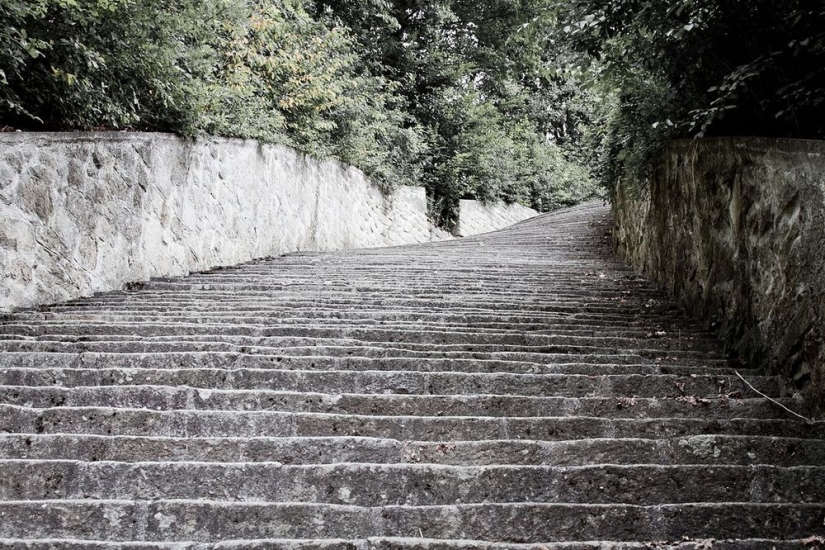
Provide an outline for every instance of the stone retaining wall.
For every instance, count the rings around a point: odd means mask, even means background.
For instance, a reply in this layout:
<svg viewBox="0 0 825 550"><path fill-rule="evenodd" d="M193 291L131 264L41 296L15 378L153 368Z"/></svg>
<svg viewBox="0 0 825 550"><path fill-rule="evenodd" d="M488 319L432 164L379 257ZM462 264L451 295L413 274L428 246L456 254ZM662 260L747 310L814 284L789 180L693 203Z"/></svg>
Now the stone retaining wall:
<svg viewBox="0 0 825 550"><path fill-rule="evenodd" d="M463 237L489 232L504 228L539 214L539 212L519 204L506 204L502 202L487 204L474 200L459 200L459 219L455 231L456 235Z"/></svg>
<svg viewBox="0 0 825 550"><path fill-rule="evenodd" d="M183 274L301 250L329 250L409 244L452 238L429 222L424 187L401 187L387 197L360 171L333 160L319 161L282 146L262 145L254 141L216 138L192 141L164 133L0 133L0 312L58 302L122 287L125 283ZM461 236L497 230L537 214L534 210L518 205L483 205L476 201L461 201Z"/></svg>
<svg viewBox="0 0 825 550"><path fill-rule="evenodd" d="M668 146L647 190L640 191L632 187L618 189L614 202L616 243L618 251L634 265L658 281L689 310L702 317L724 337L734 353L745 361L761 364L791 380L790 391L812 396L808 403L825 412L825 196L825 142L754 139L708 139L697 141L677 141Z"/></svg>
<svg viewBox="0 0 825 550"><path fill-rule="evenodd" d="M119 133L20 133L0 135L0 262L4 284L0 285L0 311L62 301L120 287L125 283L160 276L173 276L300 250L325 250L407 244L431 240L432 227L427 218L427 205L424 188L401 188L388 198L359 171L334 161L316 161L285 147L261 145L253 141L218 139L189 141L165 134Z"/></svg>

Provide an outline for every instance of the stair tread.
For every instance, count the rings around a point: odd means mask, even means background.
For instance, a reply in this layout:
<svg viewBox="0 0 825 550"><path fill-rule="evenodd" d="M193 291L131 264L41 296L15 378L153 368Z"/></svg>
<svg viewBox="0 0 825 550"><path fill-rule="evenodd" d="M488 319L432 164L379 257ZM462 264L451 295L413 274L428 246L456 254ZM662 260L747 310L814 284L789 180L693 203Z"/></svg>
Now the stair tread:
<svg viewBox="0 0 825 550"><path fill-rule="evenodd" d="M3 316L0 325L0 547L24 550L257 548L293 550L366 550L694 548L711 544L718 549L789 548L820 543L825 507L825 423L809 424L780 407L803 410L782 380L730 359L711 331L689 318L654 285L612 256L608 208L591 203L530 219L503 231L448 242L331 253L301 252L177 278L159 278L71 302Z"/></svg>

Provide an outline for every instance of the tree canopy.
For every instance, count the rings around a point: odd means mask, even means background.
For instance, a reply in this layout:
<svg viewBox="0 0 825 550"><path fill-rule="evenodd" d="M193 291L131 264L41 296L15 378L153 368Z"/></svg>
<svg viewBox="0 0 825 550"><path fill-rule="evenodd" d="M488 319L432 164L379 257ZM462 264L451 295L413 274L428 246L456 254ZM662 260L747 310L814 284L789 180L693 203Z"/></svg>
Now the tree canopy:
<svg viewBox="0 0 825 550"><path fill-rule="evenodd" d="M0 125L15 129L69 130L88 129L173 131L185 136L216 135L288 144L319 157L332 156L359 167L384 186L426 185L435 219L449 228L459 198L517 201L545 211L587 198L626 175L642 176L665 141L674 137L713 135L751 135L822 138L825 133L825 24L825 4L800 0L754 0L746 4L729 0L617 0L607 3L588 0L33 0L0 0Z"/></svg>
<svg viewBox="0 0 825 550"><path fill-rule="evenodd" d="M551 32L580 54L578 65L581 73L616 92L619 101L609 131L612 154L608 180L618 179L626 172L639 177L666 140L676 137L749 136L821 139L825 137L825 2L804 0L752 0L744 3L731 0L617 0L607 3L590 0L556 1L557 22Z"/></svg>

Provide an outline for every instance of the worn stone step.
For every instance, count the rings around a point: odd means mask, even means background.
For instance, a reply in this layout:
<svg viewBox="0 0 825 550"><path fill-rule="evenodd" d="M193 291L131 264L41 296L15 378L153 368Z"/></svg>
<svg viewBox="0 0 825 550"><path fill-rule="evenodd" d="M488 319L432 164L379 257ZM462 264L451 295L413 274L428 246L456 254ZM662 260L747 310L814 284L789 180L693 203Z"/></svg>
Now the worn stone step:
<svg viewBox="0 0 825 550"><path fill-rule="evenodd" d="M111 369L107 368L49 369L2 368L0 372L0 385L15 386L60 386L71 387L86 386L141 385L186 386L208 389L276 390L297 392L308 391L331 394L346 393L408 394L423 395L504 395L574 397L721 397L740 398L751 394L749 388L734 375L610 375L596 376L578 375L444 372L287 370L274 368L266 369L194 369L180 368L158 369ZM780 388L776 377L749 376L749 383L766 395L779 396Z"/></svg>
<svg viewBox="0 0 825 550"><path fill-rule="evenodd" d="M250 354L231 352L98 353L92 352L69 353L7 352L0 355L0 368L58 369L69 368L183 368L271 368L303 370L343 370L352 371L375 370L427 372L504 372L514 374L573 374L597 376L614 374L639 375L669 374L688 377L693 374L734 375L737 370L727 366L727 361L714 359L703 361L681 360L665 356L658 361L623 355L596 355L572 357L566 354L545 355L542 363L525 361L464 358L324 356L305 356ZM738 368L740 372L750 376L758 373L746 368Z"/></svg>
<svg viewBox="0 0 825 550"><path fill-rule="evenodd" d="M267 538L301 538L310 531L317 537L355 539L404 535L440 539L473 539L496 542L541 542L597 540L638 541L678 540L682 538L772 538L779 529L788 538L803 538L819 531L825 506L817 504L707 503L646 506L626 505L536 504L483 504L422 507L404 506L363 507L313 504L249 503L210 501L112 501L47 500L23 502L0 501L0 538L78 538L91 540L216 542L221 540Z"/></svg>
<svg viewBox="0 0 825 550"><path fill-rule="evenodd" d="M293 311L287 308L270 309L264 314L257 310L226 309L222 311L182 311L162 312L147 306L138 309L127 305L121 308L99 311L78 312L70 309L63 311L24 311L15 313L12 318L16 323L27 324L48 322L57 323L193 323L219 325L229 323L238 323L276 327L314 324L329 327L351 324L364 327L376 326L411 327L419 326L464 328L468 330L481 329L496 329L514 331L586 332L592 334L635 334L644 335L651 331L662 330L692 336L711 338L712 334L699 328L685 319L670 319L665 323L656 324L650 321L629 321L625 316L554 316L532 317L525 315L434 313L414 311L323 309L319 308Z"/></svg>
<svg viewBox="0 0 825 550"><path fill-rule="evenodd" d="M50 352L73 353L89 352L110 353L183 352L189 351L232 352L267 354L346 356L351 355L388 357L453 357L502 358L540 362L550 355L588 356L599 355L628 355L636 358L690 360L697 361L719 357L704 350L696 351L668 347L657 348L653 347L633 348L572 345L525 345L476 343L456 344L444 344L399 342L368 342L345 338L327 339L200 335L196 336L182 335L167 337L137 337L122 335L99 340L92 336L65 337L53 336L42 339L19 339L2 341L0 347L6 352Z"/></svg>
<svg viewBox="0 0 825 550"><path fill-rule="evenodd" d="M512 281L520 286L548 286L543 272L530 268L533 262L514 262L510 265L499 262L491 262L483 255L477 256L476 265L469 268L445 265L439 258L420 257L420 265L409 261L410 257L416 257L415 250L408 248L409 256L403 257L382 255L378 263L366 255L360 255L358 264L349 256L337 256L341 261L334 264L325 260L333 259L334 255L318 257L319 261L303 264L292 262L286 257L247 265L233 271L210 271L191 274L185 281L193 283L222 283L254 282L260 281L289 284L309 284L307 276L322 274L339 277L344 271L362 276L354 282L362 285L377 284L401 280L410 284L426 286L443 279L456 284L478 284L491 276L496 280ZM563 275L570 279L582 278L593 283L601 283L619 280L653 290L658 288L649 281L640 277L631 268L621 265L612 265L610 270L595 273L587 270L592 264L572 265L547 265L547 272L552 275ZM156 277L147 282L147 288L156 288L155 284L173 284L181 279L173 277ZM438 266L438 270L432 270L430 266Z"/></svg>
<svg viewBox="0 0 825 550"><path fill-rule="evenodd" d="M427 304L378 302L371 304L364 298L349 301L337 300L313 300L299 301L283 299L271 304L260 298L249 297L245 299L227 297L217 301L198 300L190 302L141 302L124 307L128 311L131 307L136 312L150 312L155 315L206 312L213 314L217 312L266 315L305 315L314 311L343 315L349 310L358 309L363 314L391 311L396 315L426 313L430 315L457 314L490 316L500 311L503 318L518 316L527 317L541 316L550 328L554 324L582 324L586 321L594 321L593 326L653 326L671 326L683 319L675 316L677 312L669 310L652 311L641 304L631 307L616 307L620 300L608 300L603 306L575 304L538 309L526 304L507 304L500 301L480 302L464 299L454 303L434 297ZM87 314L105 314L110 311L116 312L122 310L116 303L99 308L85 309L76 306L72 309Z"/></svg>
<svg viewBox="0 0 825 550"><path fill-rule="evenodd" d="M625 542L611 541L521 543L494 543L489 541L429 539L415 537L393 538L375 538L347 540L335 539L291 539L239 540L214 543L180 542L163 542L159 543L84 541L64 539L34 540L8 539L0 540L0 548L11 550L144 550L148 549L171 550L233 550L242 549L265 550L695 550L709 544L717 550L797 550L801 548L816 549L817 537L789 540L763 539L741 539L717 540L711 538L670 541Z"/></svg>
<svg viewBox="0 0 825 550"><path fill-rule="evenodd" d="M280 350L276 353L253 347L229 346L225 349L163 351L154 349L132 352L120 350L108 351L91 351L87 349L62 351L49 344L49 351L6 351L0 354L0 367L76 367L92 361L101 365L111 360L115 367L125 360L136 366L145 359L156 360L161 367L174 360L181 367L191 360L194 366L204 363L206 357L215 359L204 364L209 366L244 365L257 367L292 361L309 361L311 369L330 363L337 365L359 365L361 370L369 370L369 364L402 364L405 371L412 363L451 364L455 362L471 365L477 362L505 364L506 368L499 370L509 371L515 363L533 366L567 364L602 365L644 365L648 367L674 367L711 368L713 373L722 372L714 369L729 367L729 362L714 356L693 358L661 353L640 355L636 354L600 353L577 355L557 353L463 352L459 351L429 354L413 351L404 352L397 349L347 346L332 348L333 354L324 356L323 349L314 347ZM387 369L377 366L374 370ZM729 368L728 374L734 372Z"/></svg>
<svg viewBox="0 0 825 550"><path fill-rule="evenodd" d="M130 341L143 346L150 346L154 343L223 342L238 346L273 347L329 347L365 345L372 347L389 347L399 349L421 350L424 344L432 344L434 350L444 349L448 351L456 348L471 351L477 349L493 351L514 351L579 354L588 354L611 350L618 352L643 350L647 353L695 356L718 346L716 342L707 345L698 340L672 341L660 338L638 339L590 337L560 337L537 335L495 335L429 332L424 330L407 333L398 332L379 334L373 332L360 334L355 330L325 330L329 337L317 336L256 336L232 334L216 334L206 330L196 334L187 330L171 331L160 331L156 334L142 334L139 329L132 333L128 329L118 334L96 334L90 329L84 334L84 327L78 327L76 334L61 333L36 336L16 336L6 335L0 342L0 347L12 350L29 342L81 342L84 346L91 347L96 343L119 342L126 347ZM274 331L275 332L307 333L312 331L294 330ZM118 332L107 328L103 332ZM384 340L376 339L385 336Z"/></svg>
<svg viewBox="0 0 825 550"><path fill-rule="evenodd" d="M284 539L238 540L214 543L178 542L113 542L70 539L49 539L43 540L21 539L0 539L0 549L7 550L154 550L205 550L216 549L295 550L359 550L369 548L389 548L386 544L396 544L393 540L382 539L368 540L316 539ZM398 540L397 544L408 544L414 542ZM430 544L429 540L421 542L426 545Z"/></svg>
<svg viewBox="0 0 825 550"><path fill-rule="evenodd" d="M521 440L441 441L416 441L362 437L227 437L217 438L44 434L0 434L0 459L107 461L137 462L157 460L169 462L182 461L219 462L247 461L280 462L285 464L370 463L375 462L468 465L535 465L580 466L598 464L696 464L737 465L766 464L785 466L821 465L825 450L825 441L777 436L699 435L660 439L614 438L549 441Z"/></svg>
<svg viewBox="0 0 825 550"><path fill-rule="evenodd" d="M290 337L319 340L356 340L370 342L443 343L481 343L588 346L595 344L606 347L643 348L690 350L719 350L720 343L704 334L673 331L669 333L652 328L645 330L602 330L575 328L542 327L529 330L522 328L492 328L415 324L403 325L386 323L367 325L344 320L337 324L315 324L310 322L307 327L297 324L250 324L244 319L231 320L221 323L197 323L162 319L158 322L131 323L104 321L90 321L43 323L37 325L0 323L0 340L27 339L69 339L80 336L86 341L102 340L125 335L138 339L161 337L208 335L223 338L234 336L279 338L286 340Z"/></svg>
<svg viewBox="0 0 825 550"><path fill-rule="evenodd" d="M363 304L359 307L355 304L297 304L292 307L282 302L270 305L260 301L234 305L222 301L211 304L196 303L189 306L174 303L158 304L131 304L101 308L83 308L78 305L62 307L55 306L43 311L14 313L12 319L29 323L46 320L95 321L127 322L156 320L172 322L200 319L220 323L235 319L247 322L264 322L267 317L275 326L300 324L353 322L367 324L424 324L436 326L471 327L507 327L513 330L524 329L547 330L593 330L597 331L634 330L644 331L663 330L677 333L680 329L686 334L694 334L709 337L713 336L682 317L663 315L621 312L590 314L570 312L537 314L529 311L497 311L477 308L466 310L445 307L440 309L414 308L385 308Z"/></svg>
<svg viewBox="0 0 825 550"><path fill-rule="evenodd" d="M474 265L468 266L446 265L444 255L417 254L416 248L406 248L406 256L394 256L386 249L377 257L360 252L357 259L350 255L335 253L316 256L314 261L307 263L294 262L288 255L261 262L252 262L235 270L209 271L194 273L184 279L177 277L156 277L147 282L146 288L154 288L179 283L236 283L253 281L280 282L296 284L312 284L312 278L306 276L323 274L335 277L345 272L361 275L352 284L376 285L397 280L420 286L428 286L443 279L455 284L478 284L486 277L494 276L496 280L511 280L521 286L532 285L546 287L547 283L542 272L531 268L537 261L513 261L509 264L499 261L491 261L486 250L475 256ZM570 279L582 278L595 283L603 283L615 280L620 280L653 290L657 287L638 275L629 267L614 261L601 263L602 267L609 263L612 269L596 273L588 270L595 262L569 262L545 266L551 275L563 275ZM410 257L417 258L420 262L410 262Z"/></svg>
<svg viewBox="0 0 825 550"><path fill-rule="evenodd" d="M614 437L658 438L710 434L743 435L762 435L809 438L825 438L825 424L812 425L796 420L735 419L730 420L673 418L635 419L580 417L481 417L342 415L319 413L288 413L273 411L160 411L99 407L61 407L38 409L0 404L0 431L21 434L85 434L184 437L211 437L358 436L408 440L441 441L505 439L529 439L546 441Z"/></svg>
<svg viewBox="0 0 825 550"><path fill-rule="evenodd" d="M605 541L571 542L567 543L547 542L536 544L493 543L484 541L448 540L405 538L369 539L367 543L370 550L511 550L660 550L695 550L710 546L715 550L797 550L801 548L814 546L804 539L786 540L745 538L741 539L719 540L711 538L689 538L680 540L631 542Z"/></svg>
<svg viewBox="0 0 825 550"><path fill-rule="evenodd" d="M389 286L394 280L415 288L467 288L471 290L489 285L494 291L506 292L515 288L566 289L572 292L591 286L610 290L619 282L640 291L661 292L659 288L627 266L612 259L605 258L601 261L570 261L542 265L541 258L508 258L502 261L491 261L485 255L490 253L489 248L472 258L472 264L465 267L449 265L449 258L455 251L428 257L416 254L417 250L408 247L404 256L390 256L385 248L379 257L373 257L359 250L357 254L347 251L348 255L329 254L316 257L318 261L303 264L292 262L287 255L262 262L243 264L233 271L218 271L193 273L186 277L154 277L131 291L161 292L170 287L177 288L200 284L235 285L263 283L293 287L331 285L339 284L367 290ZM495 281L504 281L513 284L495 287ZM548 284L547 276L553 277L552 284Z"/></svg>
<svg viewBox="0 0 825 550"><path fill-rule="evenodd" d="M673 398L603 398L533 397L514 395L451 395L441 396L423 395L327 394L315 392L289 392L266 390L223 390L178 386L128 385L124 386L83 386L70 388L18 386L0 386L0 403L36 408L77 407L146 408L157 410L272 410L290 412L397 416L491 416L495 417L576 416L623 418L706 418L710 416L720 419L741 418L775 418L778 410L777 403L762 399L699 398L684 396ZM784 399L777 402L793 408L793 399Z"/></svg>
<svg viewBox="0 0 825 550"><path fill-rule="evenodd" d="M662 310L675 310L674 304L666 299L666 295L648 282L627 278L628 273L603 264L568 266L556 270L537 264L511 266L510 270L481 265L468 272L442 269L445 259L426 265L417 272L408 272L408 265L384 266L370 264L359 268L351 264L343 265L338 270L320 269L303 270L292 268L292 277L251 272L248 276L219 277L212 275L183 277L172 279L157 278L138 284L135 290L99 294L84 299L84 304L106 304L119 302L147 300L170 300L191 301L200 298L212 299L229 295L242 299L256 293L269 292L263 297L272 300L272 293L291 300L306 300L309 294L315 294L322 299L352 300L356 293L388 303L395 301L403 303L443 296L450 301L465 296L482 303L496 297L501 301L539 306L563 305L569 301L593 304L618 296L625 299L619 306L629 306L653 299ZM353 261L362 261L361 257L356 253ZM405 260L411 264L416 260L411 256ZM278 258L265 269L281 262Z"/></svg>
<svg viewBox="0 0 825 550"><path fill-rule="evenodd" d="M626 362L679 362L684 361L699 362L720 357L698 352L647 349L635 350L621 350L616 348L549 346L522 347L502 345L446 345L417 348L413 344L391 343L385 345L365 343L354 345L330 345L276 346L258 345L253 339L244 344L217 341L213 338L195 339L184 341L183 337L176 337L175 341L135 341L83 342L81 338L74 342L50 341L21 341L5 342L2 347L6 352L43 353L175 353L202 352L219 353L224 352L260 355L317 356L336 356L430 358L494 359L546 363L558 362L559 356L566 355L566 361L581 359L586 362L592 357L623 355Z"/></svg>
<svg viewBox="0 0 825 550"><path fill-rule="evenodd" d="M392 297L376 296L371 300L353 293L337 296L314 295L310 297L304 296L279 296L277 301L270 304L261 296L262 292L251 292L246 295L236 292L222 296L214 292L192 293L187 297L172 294L166 299L146 300L144 296L140 303L150 305L154 311L170 311L183 308L199 308L210 311L219 311L226 308L250 311L289 307L293 309L311 309L315 306L343 310L360 307L384 310L384 309L452 313L460 312L475 313L500 311L505 314L585 316L600 317L624 316L629 320L652 323L666 322L679 314L679 310L670 303L654 298L638 303L621 302L621 298L593 303L565 300L553 303L535 299L523 299L518 302L476 297L444 295L411 298L407 296ZM81 302L76 305L63 307L82 308L91 306L114 309L119 307L117 302L108 297L105 301ZM140 294L128 297L134 300Z"/></svg>
<svg viewBox="0 0 825 550"><path fill-rule="evenodd" d="M318 323L338 324L351 322L365 324L396 323L410 325L416 323L438 326L508 328L512 329L613 331L618 330L637 330L642 331L661 330L713 337L712 333L699 329L694 322L682 317L657 318L650 316L640 319L630 318L626 315L614 314L593 315L581 313L560 315L548 314L538 315L525 312L471 311L442 310L429 312L424 309L411 309L397 310L380 308L366 304L358 309L319 305L313 307L299 308L286 307L281 303L266 304L259 302L249 303L243 308L230 306L222 302L215 302L214 308L196 307L187 308L171 303L162 304L161 308L154 304L126 303L114 307L98 308L75 302L69 304L52 306L40 310L15 312L11 319L25 324L46 321L79 322L94 321L105 322L186 321L220 323L239 320L273 326Z"/></svg>
<svg viewBox="0 0 825 550"><path fill-rule="evenodd" d="M352 317L347 316L311 318L292 315L274 322L271 318L254 315L237 314L221 316L166 314L155 314L121 316L106 314L99 314L69 317L65 315L58 321L39 319L26 319L16 314L14 324L9 323L2 325L4 338L36 334L44 328L55 332L58 327L98 326L118 327L139 326L190 326L209 327L219 334L227 327L243 326L266 329L276 334L283 330L309 326L320 330L345 329L368 330L373 328L406 332L422 330L437 331L448 331L465 334L528 334L585 337L614 337L636 339L648 339L664 331L674 337L684 339L711 339L712 335L700 330L696 330L648 325L628 325L560 322L530 323L511 321L455 321L451 322L426 319L399 319Z"/></svg>
<svg viewBox="0 0 825 550"><path fill-rule="evenodd" d="M773 466L641 465L601 465L578 467L535 466L465 466L418 464L375 464L288 465L260 462L205 463L189 462L104 462L1 460L0 478L16 481L0 486L0 500L86 499L143 500L205 499L248 502L267 501L372 506L399 504L418 506L479 503L559 502L593 504L615 503L640 505L709 502L815 503L825 501L825 467L810 466L786 468Z"/></svg>
<svg viewBox="0 0 825 550"><path fill-rule="evenodd" d="M432 313L493 313L499 309L504 315L515 314L567 317L577 316L614 318L619 315L624 315L635 321L650 320L672 321L680 311L656 294L640 297L629 294L624 290L602 295L594 295L583 290L581 296L560 296L554 291L550 294L535 291L510 295L480 290L473 294L457 292L444 289L439 292L419 293L409 290L362 292L353 289L335 292L326 287L292 292L280 291L268 285L261 285L261 289L214 290L180 290L187 293L184 297L175 291L162 295L137 294L129 297L128 306L142 307L150 304L158 312L217 306L219 311L226 308L250 311L276 308L298 310L310 309L315 301L323 309L346 310L363 303L368 306L366 311L375 310L409 311ZM120 309L117 301L96 301L84 305L96 311L104 311Z"/></svg>
<svg viewBox="0 0 825 550"><path fill-rule="evenodd" d="M454 299L435 300L429 299L420 304L400 296L386 297L380 296L367 300L355 293L340 293L334 296L315 291L312 296L299 294L289 295L280 292L276 300L264 293L244 295L235 293L199 292L188 293L168 292L156 293L149 290L110 292L66 303L43 306L36 311L40 314L99 311L116 313L120 311L141 310L152 305L156 314L168 308L186 311L214 307L210 311L214 313L237 310L249 312L262 312L300 310L312 311L313 300L317 300L318 312L331 311L346 312L359 303L364 306L363 313L391 312L395 314L409 312L415 315L479 315L490 316L498 312L505 316L518 315L528 317L616 320L631 308L643 317L658 317L673 322L690 323L687 317L673 314L674 308L660 293L638 299L635 288L622 289L610 300L603 300L603 305L614 308L601 307L597 313L584 308L576 309L567 301L554 301L547 303L521 296L508 301L499 300L503 307L498 310L490 306L490 301L479 302ZM587 298L587 291L580 297ZM616 305L624 306L621 310Z"/></svg>
<svg viewBox="0 0 825 550"><path fill-rule="evenodd" d="M587 312L640 311L646 300L662 300L661 293L633 287L633 295L625 294L630 290L625 286L590 286L584 281L570 281L570 286L566 289L563 281L557 281L553 287L521 285L497 276L486 285L479 279L463 287L454 281L435 282L431 285L423 286L396 279L382 286L356 284L350 279L324 281L324 274L307 276L316 282L292 285L260 281L239 284L191 283L186 280L158 288L156 282L151 291L142 291L138 296L144 300L159 300L185 294L184 300L192 301L202 297L208 300L231 296L236 302L255 295L266 293L271 301L273 295L292 301L304 300L308 294L314 294L323 302L351 300L355 294L363 301L375 301L383 304L428 306L448 302L462 303L462 307L488 306L495 302L537 310L533 304L541 300L541 311L570 311L573 306ZM677 311L671 303L664 301L656 305L655 312ZM101 300L97 304L108 303Z"/></svg>
<svg viewBox="0 0 825 550"><path fill-rule="evenodd" d="M0 549L7 550L147 550L192 550L229 549L282 550L357 550L369 548L390 548L385 544L397 544L393 540L377 539L371 542L367 540L317 539L285 539L239 540L215 543L177 542L114 542L71 539L52 539L41 540L0 538ZM398 544L409 544L414 541L399 541ZM421 541L428 546L430 541Z"/></svg>

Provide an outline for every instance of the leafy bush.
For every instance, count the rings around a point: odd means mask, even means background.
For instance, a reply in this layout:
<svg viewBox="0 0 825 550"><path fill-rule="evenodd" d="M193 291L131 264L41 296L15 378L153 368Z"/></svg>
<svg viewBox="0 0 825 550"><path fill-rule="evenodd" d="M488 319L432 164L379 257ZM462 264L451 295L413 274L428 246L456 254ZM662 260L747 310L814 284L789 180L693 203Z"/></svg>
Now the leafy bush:
<svg viewBox="0 0 825 550"><path fill-rule="evenodd" d="M154 128L185 128L191 120L191 107L187 93L193 78L195 51L185 45L195 43L207 30L208 24L202 24L205 4L197 0L172 1L166 0L28 0L24 1L10 0L0 4L2 89L0 93L3 121L19 126L70 129L104 126L117 128L139 125Z"/></svg>

